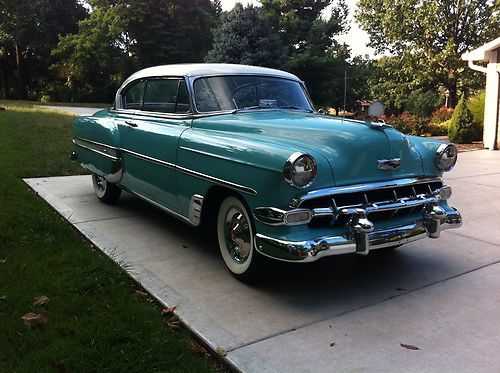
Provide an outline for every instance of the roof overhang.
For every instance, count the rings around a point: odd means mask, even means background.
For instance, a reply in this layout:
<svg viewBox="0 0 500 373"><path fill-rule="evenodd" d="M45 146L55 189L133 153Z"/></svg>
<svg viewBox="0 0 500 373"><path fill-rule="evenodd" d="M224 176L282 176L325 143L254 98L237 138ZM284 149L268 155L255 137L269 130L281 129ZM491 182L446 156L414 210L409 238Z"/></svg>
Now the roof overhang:
<svg viewBox="0 0 500 373"><path fill-rule="evenodd" d="M500 37L499 37L483 45L482 46L471 51L467 52L462 55L462 60L473 61L490 61L492 52L493 51L500 48Z"/></svg>

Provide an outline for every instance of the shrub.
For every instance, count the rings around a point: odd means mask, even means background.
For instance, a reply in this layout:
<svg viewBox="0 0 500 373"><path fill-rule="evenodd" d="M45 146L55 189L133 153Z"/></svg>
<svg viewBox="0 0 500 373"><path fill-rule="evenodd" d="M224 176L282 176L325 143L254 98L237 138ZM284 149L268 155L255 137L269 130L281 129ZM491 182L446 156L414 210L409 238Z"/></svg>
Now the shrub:
<svg viewBox="0 0 500 373"><path fill-rule="evenodd" d="M451 119L453 113L453 109L451 108L447 108L443 105L432 113L430 120L431 123L438 124L446 121Z"/></svg>
<svg viewBox="0 0 500 373"><path fill-rule="evenodd" d="M433 123L431 122L428 127L428 134L431 136L447 136L450 123L451 123L451 119L450 119L440 123Z"/></svg>
<svg viewBox="0 0 500 373"><path fill-rule="evenodd" d="M438 97L436 93L432 91L417 90L411 93L408 97L406 105L406 110L411 113L419 117L429 117L434 110L438 101Z"/></svg>
<svg viewBox="0 0 500 373"><path fill-rule="evenodd" d="M403 113L396 116L392 115L389 117L384 118L384 120L398 130L406 134L422 135L428 132L428 118L424 118L413 115L407 112L403 112Z"/></svg>
<svg viewBox="0 0 500 373"><path fill-rule="evenodd" d="M472 114L465 102L465 98L462 97L454 111L448 131L448 136L451 141L457 143L470 143L475 140L481 139L482 132L480 126L475 122Z"/></svg>
<svg viewBox="0 0 500 373"><path fill-rule="evenodd" d="M481 128L483 127L484 119L485 97L485 90L475 95L468 100L467 105L473 116L474 120Z"/></svg>

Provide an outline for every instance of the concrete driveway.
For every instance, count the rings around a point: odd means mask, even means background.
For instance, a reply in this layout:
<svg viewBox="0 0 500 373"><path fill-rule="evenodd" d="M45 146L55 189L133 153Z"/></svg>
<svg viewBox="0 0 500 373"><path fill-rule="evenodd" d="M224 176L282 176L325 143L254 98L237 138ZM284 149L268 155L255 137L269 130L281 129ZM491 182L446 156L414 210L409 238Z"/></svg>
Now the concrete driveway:
<svg viewBox="0 0 500 373"><path fill-rule="evenodd" d="M389 256L374 252L366 257L353 256L333 257L310 265L279 264L268 279L259 285L249 286L234 280L225 269L217 248L198 231L185 225L128 195L123 196L117 206L112 207L99 203L93 194L90 176L29 179L25 181L85 235L117 262L125 264L129 273L165 305L176 306L178 314L189 327L213 348L222 347L227 353L226 359L238 370L252 372L344 372L365 371L500 372L500 212L500 152L477 151L460 154L458 166L444 178L454 189L452 204L461 210L464 220L463 228L444 232L439 240L427 239L407 244Z"/></svg>
<svg viewBox="0 0 500 373"><path fill-rule="evenodd" d="M103 108L80 107L58 106L52 106L46 105L48 106L40 106L40 107L49 109L54 110L61 111L72 114L78 116L90 116L94 114L94 113L103 109Z"/></svg>

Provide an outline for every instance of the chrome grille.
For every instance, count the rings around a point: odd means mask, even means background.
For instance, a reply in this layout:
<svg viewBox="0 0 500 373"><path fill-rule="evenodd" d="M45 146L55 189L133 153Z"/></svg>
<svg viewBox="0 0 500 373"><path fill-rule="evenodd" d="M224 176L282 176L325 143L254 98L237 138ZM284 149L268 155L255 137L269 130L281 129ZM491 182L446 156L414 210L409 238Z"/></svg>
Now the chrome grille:
<svg viewBox="0 0 500 373"><path fill-rule="evenodd" d="M419 182L413 183L409 185L395 185L387 187L357 191L357 188L353 188L354 192L346 192L344 187L340 193L334 193L316 198L308 199L299 204L301 208L318 209L328 208L333 212L333 216L316 216L309 224L313 226L328 224L341 225L345 225L349 218L349 214L342 213L347 209L352 209L359 208L366 209L369 219L374 222L393 218L397 216L402 216L423 210L423 203L418 203L435 195L435 191L440 189L443 185L441 179L432 179L431 181Z"/></svg>

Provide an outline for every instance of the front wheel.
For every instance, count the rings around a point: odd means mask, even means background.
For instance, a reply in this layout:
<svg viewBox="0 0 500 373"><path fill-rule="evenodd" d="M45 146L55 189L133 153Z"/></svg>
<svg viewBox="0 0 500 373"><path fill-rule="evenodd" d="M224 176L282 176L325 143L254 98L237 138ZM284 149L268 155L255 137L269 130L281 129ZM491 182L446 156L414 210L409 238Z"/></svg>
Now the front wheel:
<svg viewBox="0 0 500 373"><path fill-rule="evenodd" d="M254 252L254 231L250 215L241 200L233 196L228 196L222 202L219 208L217 223L217 232L220 251L223 259L227 267L233 276L243 281L250 281L257 278L260 256Z"/></svg>
<svg viewBox="0 0 500 373"><path fill-rule="evenodd" d="M102 202L109 204L115 204L118 200L121 193L121 189L114 184L110 183L103 177L94 173L93 172L92 177L94 191L98 199Z"/></svg>

